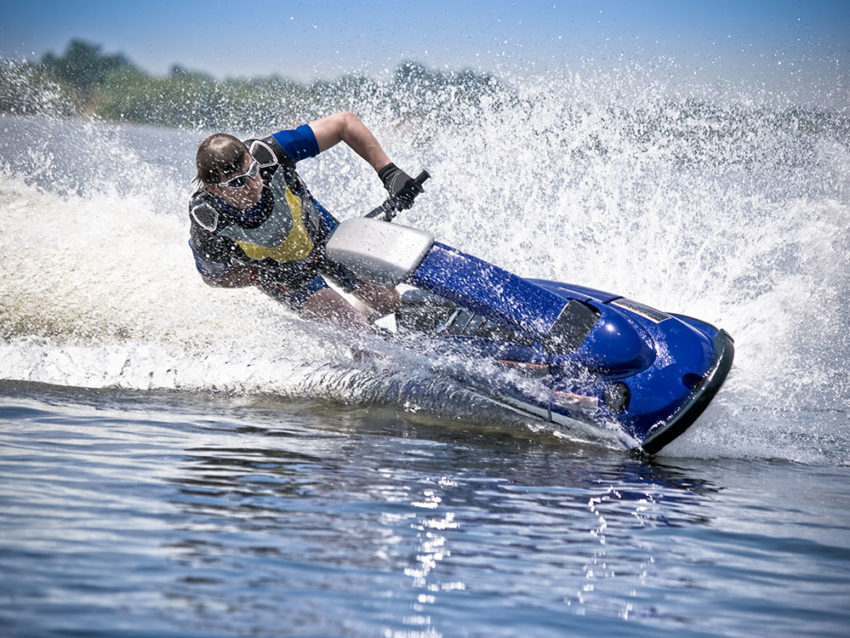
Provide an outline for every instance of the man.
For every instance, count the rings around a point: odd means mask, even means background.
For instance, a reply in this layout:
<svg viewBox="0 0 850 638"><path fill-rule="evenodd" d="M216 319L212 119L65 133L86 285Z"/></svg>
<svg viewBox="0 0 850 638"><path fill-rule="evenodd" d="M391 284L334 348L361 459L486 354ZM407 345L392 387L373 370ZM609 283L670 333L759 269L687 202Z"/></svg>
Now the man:
<svg viewBox="0 0 850 638"><path fill-rule="evenodd" d="M340 112L290 130L282 130L264 139L243 141L223 133L212 135L201 143L196 158L198 188L190 200L190 242L198 271L210 286L235 287L254 285L308 317L334 321L345 326L368 327L368 320L325 282L323 275L332 279L381 314L393 311L399 304L399 296L395 290L359 280L343 266L330 262L325 255L325 244L339 222L315 200L294 170L296 162L316 155L343 141L373 167L386 188L402 208L409 208L422 188L391 162L374 136L357 116L350 112Z"/></svg>

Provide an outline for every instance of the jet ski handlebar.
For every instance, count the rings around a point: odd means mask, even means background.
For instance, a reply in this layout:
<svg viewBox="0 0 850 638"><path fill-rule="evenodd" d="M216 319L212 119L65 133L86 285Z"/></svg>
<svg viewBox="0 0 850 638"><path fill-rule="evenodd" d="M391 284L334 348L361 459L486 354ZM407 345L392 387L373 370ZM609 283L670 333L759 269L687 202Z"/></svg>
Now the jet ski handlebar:
<svg viewBox="0 0 850 638"><path fill-rule="evenodd" d="M390 195L382 204L367 214L366 218L376 218L385 221L391 221L402 208L397 197ZM423 170L412 180L419 186L431 177L427 170Z"/></svg>

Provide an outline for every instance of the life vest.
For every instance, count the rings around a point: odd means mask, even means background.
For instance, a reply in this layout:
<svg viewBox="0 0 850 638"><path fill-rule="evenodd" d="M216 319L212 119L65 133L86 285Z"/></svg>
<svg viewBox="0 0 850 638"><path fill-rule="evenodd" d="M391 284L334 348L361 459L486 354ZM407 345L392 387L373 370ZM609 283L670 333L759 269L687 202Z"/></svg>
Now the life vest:
<svg viewBox="0 0 850 638"><path fill-rule="evenodd" d="M315 203L294 169L294 163L279 146L272 136L263 140L247 140L253 156L262 165L274 164L260 170L264 183L262 207L257 219L239 220L239 214L219 198L200 188L193 196L190 204L191 218L208 233L233 240L251 260L272 260L280 264L309 261L314 262L324 255L324 235Z"/></svg>

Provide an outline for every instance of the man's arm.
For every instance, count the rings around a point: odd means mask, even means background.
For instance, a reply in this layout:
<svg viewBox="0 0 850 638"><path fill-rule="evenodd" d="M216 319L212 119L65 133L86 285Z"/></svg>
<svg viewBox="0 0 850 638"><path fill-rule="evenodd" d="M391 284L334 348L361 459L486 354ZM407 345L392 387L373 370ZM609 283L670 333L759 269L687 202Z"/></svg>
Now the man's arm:
<svg viewBox="0 0 850 638"><path fill-rule="evenodd" d="M416 195L422 192L422 187L407 174L391 162L377 140L361 120L353 112L339 112L308 124L316 139L319 152L326 150L339 142L343 141L374 168L387 191L396 199L397 204L403 209L410 208Z"/></svg>
<svg viewBox="0 0 850 638"><path fill-rule="evenodd" d="M256 284L258 274L255 267L249 264L240 262L234 259L234 253L238 253L247 258L233 241L228 238L214 235L201 229L199 225L193 221L190 228L190 238L189 245L192 251L196 267L206 284L215 287L242 287Z"/></svg>
<svg viewBox="0 0 850 638"><path fill-rule="evenodd" d="M234 265L228 271L225 275L218 277L212 277L202 274L203 281L208 285L214 287L222 287L226 288L241 287L256 285L258 278L256 269L248 266Z"/></svg>
<svg viewBox="0 0 850 638"><path fill-rule="evenodd" d="M373 167L376 172L390 164L390 160L375 137L355 113L347 112L339 112L312 122L309 125L315 135L320 153L340 142L344 142Z"/></svg>

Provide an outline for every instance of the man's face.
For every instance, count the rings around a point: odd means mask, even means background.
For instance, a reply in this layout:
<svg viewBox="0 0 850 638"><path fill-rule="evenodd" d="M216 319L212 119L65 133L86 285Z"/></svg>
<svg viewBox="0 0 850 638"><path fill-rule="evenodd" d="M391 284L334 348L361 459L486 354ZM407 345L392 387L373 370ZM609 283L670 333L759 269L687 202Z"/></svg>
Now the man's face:
<svg viewBox="0 0 850 638"><path fill-rule="evenodd" d="M235 208L241 210L247 209L259 202L262 196L263 184L261 175L258 170L254 177L246 177L242 188L233 188L215 185L208 186L209 191L222 198L226 203ZM247 173L254 161L253 157L246 153L241 171L223 176L220 183L225 183L237 176Z"/></svg>

